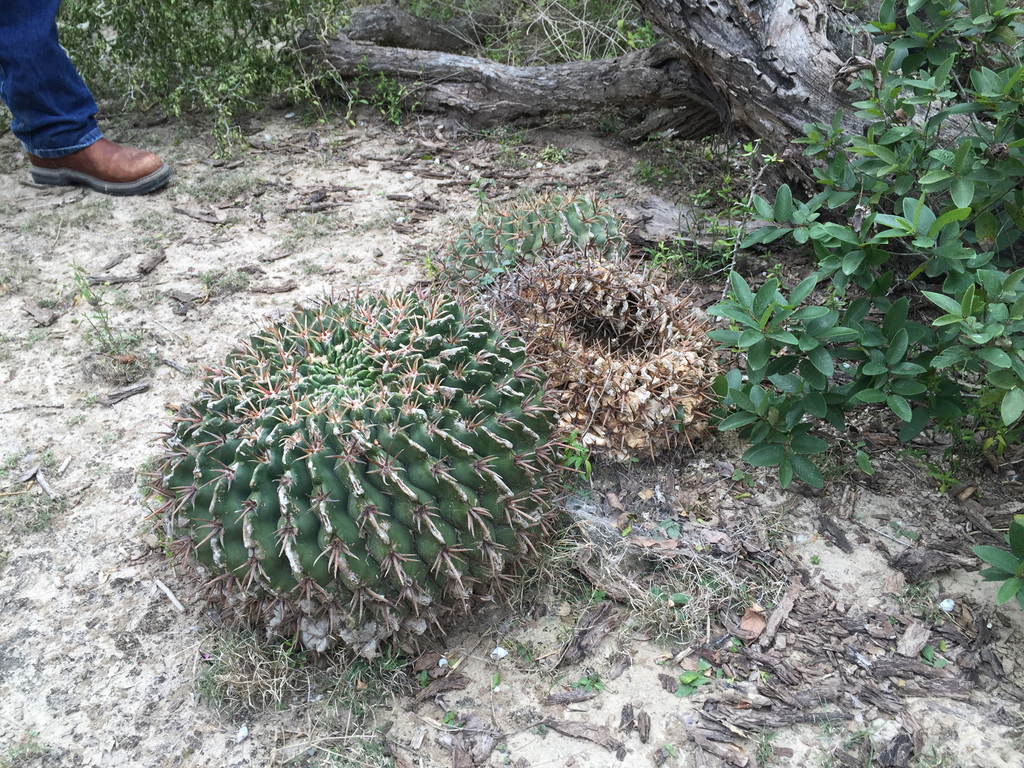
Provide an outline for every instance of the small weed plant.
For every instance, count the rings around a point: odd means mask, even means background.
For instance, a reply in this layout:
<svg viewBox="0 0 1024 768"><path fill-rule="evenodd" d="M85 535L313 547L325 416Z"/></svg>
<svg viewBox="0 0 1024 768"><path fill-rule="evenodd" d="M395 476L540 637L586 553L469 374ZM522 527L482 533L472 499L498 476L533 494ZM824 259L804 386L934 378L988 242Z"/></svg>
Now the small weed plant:
<svg viewBox="0 0 1024 768"><path fill-rule="evenodd" d="M91 284L83 269L76 265L74 269L74 285L78 296L93 308L92 314L86 314L86 320L91 329L87 334L87 341L95 344L101 353L112 355L119 355L128 353L138 345L141 339L138 334L117 330L110 323L106 299L108 291L107 287L97 287Z"/></svg>
<svg viewBox="0 0 1024 768"><path fill-rule="evenodd" d="M599 673L595 671L591 671L579 679L572 687L588 693L595 692L599 692L605 690L605 684L602 680Z"/></svg>
<svg viewBox="0 0 1024 768"><path fill-rule="evenodd" d="M580 441L577 431L573 430L567 438L567 444L562 459L565 466L574 471L580 473L585 481L589 481L591 477L592 467L589 448Z"/></svg>
<svg viewBox="0 0 1024 768"><path fill-rule="evenodd" d="M359 66L356 81L357 88L363 96L359 101L378 110L385 121L394 126L400 126L408 114L413 113L419 104L412 100L412 89L396 80L388 77L382 72L375 78L365 64Z"/></svg>
<svg viewBox="0 0 1024 768"><path fill-rule="evenodd" d="M852 86L864 94L855 114L869 125L863 134L843 131L841 114L830 124L808 124L804 153L819 163L814 172L823 190L808 201L798 201L784 184L771 204L755 192L750 198L750 214L769 223L744 238L742 247L785 241L814 248L819 270L792 288L771 277L755 290L736 272L730 273L727 297L710 312L729 321L730 328L713 331L711 337L746 361L715 383L723 407L720 430L736 430L751 443L743 458L754 466L775 467L784 488L796 477L819 489L825 480L815 460L830 446L813 432L821 420L845 433L847 412L869 405L884 406L898 420L900 439L907 443L931 423L951 432L963 420L992 426L994 444L1017 442L1024 431L1024 274L1017 249L1024 226L1024 67L1018 56L1022 10L999 0L909 0L905 3L885 0L867 30L886 53L876 64L860 72ZM870 472L868 456L858 449L857 464ZM915 291L924 310L910 314Z"/></svg>

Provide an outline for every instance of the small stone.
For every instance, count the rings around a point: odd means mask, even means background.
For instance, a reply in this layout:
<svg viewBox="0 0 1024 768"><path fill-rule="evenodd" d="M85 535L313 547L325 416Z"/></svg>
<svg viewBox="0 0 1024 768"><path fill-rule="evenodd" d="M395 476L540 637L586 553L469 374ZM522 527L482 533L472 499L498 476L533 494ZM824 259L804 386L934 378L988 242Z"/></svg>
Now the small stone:
<svg viewBox="0 0 1024 768"><path fill-rule="evenodd" d="M949 613L953 611L955 607L955 603L953 599L948 598L943 600L939 604L939 608L945 612Z"/></svg>
<svg viewBox="0 0 1024 768"><path fill-rule="evenodd" d="M492 660L497 661L501 660L508 656L508 651L499 645L498 647L491 651L490 656Z"/></svg>
<svg viewBox="0 0 1024 768"><path fill-rule="evenodd" d="M243 742L244 740L248 738L249 733L248 729L246 725L242 725L239 729L236 735L236 742L239 743Z"/></svg>

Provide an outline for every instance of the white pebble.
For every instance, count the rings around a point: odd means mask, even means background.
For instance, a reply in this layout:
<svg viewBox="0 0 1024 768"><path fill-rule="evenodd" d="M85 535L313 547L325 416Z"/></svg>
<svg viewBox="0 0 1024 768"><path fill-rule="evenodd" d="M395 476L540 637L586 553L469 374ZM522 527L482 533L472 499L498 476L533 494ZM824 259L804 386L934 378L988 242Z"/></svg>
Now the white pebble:
<svg viewBox="0 0 1024 768"><path fill-rule="evenodd" d="M415 175L411 172L405 172L403 176L406 179L413 179Z"/></svg>
<svg viewBox="0 0 1024 768"><path fill-rule="evenodd" d="M955 603L953 599L947 598L939 603L939 608L945 612L949 613L953 611L955 606Z"/></svg>
<svg viewBox="0 0 1024 768"><path fill-rule="evenodd" d="M493 661L498 661L504 658L508 655L508 651L499 645L498 647L491 651L490 656Z"/></svg>
<svg viewBox="0 0 1024 768"><path fill-rule="evenodd" d="M239 743L243 742L249 735L248 729L246 725L242 725L239 729L236 735L236 742Z"/></svg>

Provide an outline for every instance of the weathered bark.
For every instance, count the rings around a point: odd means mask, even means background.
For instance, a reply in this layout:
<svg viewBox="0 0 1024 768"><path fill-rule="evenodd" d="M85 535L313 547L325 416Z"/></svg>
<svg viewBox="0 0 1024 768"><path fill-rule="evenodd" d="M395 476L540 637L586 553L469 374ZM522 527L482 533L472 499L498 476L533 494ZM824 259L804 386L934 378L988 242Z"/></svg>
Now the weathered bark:
<svg viewBox="0 0 1024 768"><path fill-rule="evenodd" d="M627 109L670 110L682 136L695 139L722 129L729 107L701 72L680 57L674 45L662 44L621 57L540 67L515 67L467 56L380 46L350 40L343 35L322 42L307 35L300 41L305 51L332 66L342 77L355 78L362 72L382 73L413 88L418 108L427 112L455 112L474 125L482 127L569 113L610 112ZM648 130L642 127L640 138Z"/></svg>
<svg viewBox="0 0 1024 768"><path fill-rule="evenodd" d="M845 109L844 126L855 131L864 127L853 117L852 96L835 78L859 39L850 33L860 22L846 19L826 0L635 0L649 18L657 23L670 41L617 58L540 67L510 67L485 59L411 49L429 45L431 25L418 34L416 17L397 19L388 30L376 22L377 32L358 34L390 45L374 45L341 35L332 40L303 39L304 47L349 79L366 70L393 78L412 88L421 110L452 112L480 127L547 118L568 113L628 111L645 114L639 125L629 128L624 135L632 140L673 127L682 138L695 138L729 128L761 137L780 148L802 133L807 122L830 122L838 109ZM383 19L401 11L385 9ZM435 47L445 45L443 29ZM411 47L389 47L397 41Z"/></svg>
<svg viewBox="0 0 1024 768"><path fill-rule="evenodd" d="M856 98L842 86L834 87L836 76L845 61L854 54L853 45L858 39L850 35L846 21L828 0L635 0L648 18L657 23L730 106L731 121L781 146L790 139L804 134L803 127L808 122L830 122L839 109L844 109L844 125L855 130L862 128L849 107ZM853 18L849 26L859 26L859 22Z"/></svg>

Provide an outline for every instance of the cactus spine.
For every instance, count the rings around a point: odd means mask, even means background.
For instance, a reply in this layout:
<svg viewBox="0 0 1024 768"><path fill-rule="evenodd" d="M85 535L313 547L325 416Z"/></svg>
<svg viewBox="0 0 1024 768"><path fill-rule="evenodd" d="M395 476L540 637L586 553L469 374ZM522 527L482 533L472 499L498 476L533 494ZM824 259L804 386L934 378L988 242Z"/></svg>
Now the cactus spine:
<svg viewBox="0 0 1024 768"><path fill-rule="evenodd" d="M551 493L561 482L553 430L557 418L547 402L543 374L527 363L523 341L501 333L486 316L463 309L448 296L404 293L393 296L366 296L296 309L286 320L264 327L208 375L198 397L181 409L164 441L167 450L161 472L162 511L178 551L210 572L209 589L271 626L287 632L297 624L307 644L322 649L341 640L372 657L379 643L401 632L421 633L451 608L468 606L471 595L501 592L509 570L545 529Z"/></svg>

